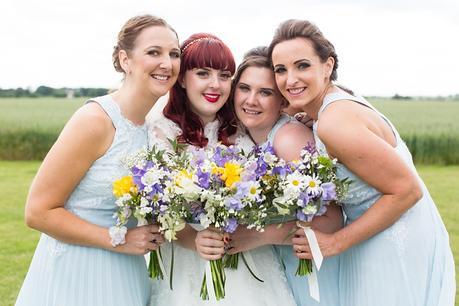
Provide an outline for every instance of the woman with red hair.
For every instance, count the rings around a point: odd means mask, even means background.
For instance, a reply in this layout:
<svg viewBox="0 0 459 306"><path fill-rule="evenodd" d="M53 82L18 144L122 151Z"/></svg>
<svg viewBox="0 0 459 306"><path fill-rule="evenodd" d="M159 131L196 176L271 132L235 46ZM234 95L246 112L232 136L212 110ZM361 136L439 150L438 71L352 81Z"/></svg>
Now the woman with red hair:
<svg viewBox="0 0 459 306"><path fill-rule="evenodd" d="M217 37L206 32L193 35L182 43L181 49L182 55L180 71L177 82L170 91L169 99L161 114L152 114L155 118L150 120L149 135L150 143L166 150L172 150L168 139L176 140L191 147L214 147L219 143L226 145L234 144L247 150L252 148L253 141L238 129L232 105L227 102L231 89L231 79L235 71L235 63L231 50ZM259 248L251 252L256 265L263 268L262 273L263 283L254 279L244 265L240 264L237 270L226 271L226 298L219 301L203 301L200 297L201 282L205 267L205 261L221 258L224 254L223 234L207 229L199 232L187 224L185 229L179 232L178 244L174 245L174 260L173 291L169 290L169 281L154 282L152 292L151 305L218 305L295 305L294 301L279 262L270 246ZM166 242L161 249L165 265L170 263L171 245Z"/></svg>

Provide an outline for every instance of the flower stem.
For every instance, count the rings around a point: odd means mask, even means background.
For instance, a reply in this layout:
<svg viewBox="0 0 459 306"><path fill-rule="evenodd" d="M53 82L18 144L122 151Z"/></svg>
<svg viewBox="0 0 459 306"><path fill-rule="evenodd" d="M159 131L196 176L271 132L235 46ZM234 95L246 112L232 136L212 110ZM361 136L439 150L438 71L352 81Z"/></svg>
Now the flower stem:
<svg viewBox="0 0 459 306"><path fill-rule="evenodd" d="M164 276L159 263L159 256L161 256L157 253L159 252L159 247L158 250L157 250L150 252L150 257L148 269L149 273L149 276L153 279L163 279Z"/></svg>
<svg viewBox="0 0 459 306"><path fill-rule="evenodd" d="M300 259L299 262L297 270L295 274L297 276L304 276L310 274L312 271L312 261L308 259Z"/></svg>

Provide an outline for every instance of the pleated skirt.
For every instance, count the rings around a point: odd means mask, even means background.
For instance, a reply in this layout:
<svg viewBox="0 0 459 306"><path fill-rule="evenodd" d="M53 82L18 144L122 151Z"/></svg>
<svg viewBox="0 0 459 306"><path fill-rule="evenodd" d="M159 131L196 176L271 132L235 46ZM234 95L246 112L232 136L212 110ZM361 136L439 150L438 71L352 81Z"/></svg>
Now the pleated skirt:
<svg viewBox="0 0 459 306"><path fill-rule="evenodd" d="M151 282L148 276L144 256L127 255L96 248L67 244L59 241L46 235L42 234L34 255L26 277L17 299L15 306L144 306L149 304Z"/></svg>

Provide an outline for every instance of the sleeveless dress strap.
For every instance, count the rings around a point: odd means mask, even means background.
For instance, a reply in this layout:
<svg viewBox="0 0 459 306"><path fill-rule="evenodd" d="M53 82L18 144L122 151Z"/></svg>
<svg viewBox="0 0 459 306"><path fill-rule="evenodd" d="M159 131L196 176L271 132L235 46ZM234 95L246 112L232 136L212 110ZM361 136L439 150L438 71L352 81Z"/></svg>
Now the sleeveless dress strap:
<svg viewBox="0 0 459 306"><path fill-rule="evenodd" d="M334 102L341 100L350 100L365 106L373 110L382 118L388 123L393 133L396 138L398 143L401 138L398 132L395 127L389 119L378 110L363 97L358 95L354 96L344 91L338 91L340 92L335 92L327 94L324 99L321 107L318 113L318 119L320 115L325 109L327 107Z"/></svg>
<svg viewBox="0 0 459 306"><path fill-rule="evenodd" d="M113 99L110 95L106 95L104 96L103 96L92 98L86 101L85 104L94 102L99 104L102 108L105 111L112 121L115 128L116 129L120 128L123 122L123 118L119 107L114 101Z"/></svg>

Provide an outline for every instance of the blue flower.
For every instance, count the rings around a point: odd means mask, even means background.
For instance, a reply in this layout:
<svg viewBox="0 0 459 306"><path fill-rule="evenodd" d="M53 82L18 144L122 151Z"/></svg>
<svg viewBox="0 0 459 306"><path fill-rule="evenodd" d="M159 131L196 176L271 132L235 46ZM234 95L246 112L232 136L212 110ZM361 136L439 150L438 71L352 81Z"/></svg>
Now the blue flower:
<svg viewBox="0 0 459 306"><path fill-rule="evenodd" d="M226 199L225 204L226 207L233 210L238 211L242 210L245 206L241 201L240 199L234 197Z"/></svg>
<svg viewBox="0 0 459 306"><path fill-rule="evenodd" d="M241 199L245 197L246 197L249 192L250 183L248 182L240 182L236 184L237 189L236 194L235 193L234 198Z"/></svg>
<svg viewBox="0 0 459 306"><path fill-rule="evenodd" d="M308 222L310 222L314 216L313 215L309 215L305 214L302 210L297 210L296 216L298 220Z"/></svg>
<svg viewBox="0 0 459 306"><path fill-rule="evenodd" d="M237 219L235 218L230 218L226 220L226 224L223 228L225 232L229 233L233 233L237 228L238 226Z"/></svg>
<svg viewBox="0 0 459 306"><path fill-rule="evenodd" d="M255 172L259 178L265 175L266 174L268 165L267 164L264 159L260 157L259 159L258 157L257 164L258 166Z"/></svg>
<svg viewBox="0 0 459 306"><path fill-rule="evenodd" d="M337 196L336 193L336 189L335 184L334 184L330 182L326 182L328 183L323 183L321 186L323 190L322 196L322 200L325 201L327 201L336 200Z"/></svg>
<svg viewBox="0 0 459 306"><path fill-rule="evenodd" d="M303 208L309 203L310 199L309 194L308 196L307 192L304 192L300 194L299 197L298 205Z"/></svg>
<svg viewBox="0 0 459 306"><path fill-rule="evenodd" d="M198 185L203 188L205 189L209 189L210 185L210 173L208 172L203 172L199 167L197 171L198 181Z"/></svg>

